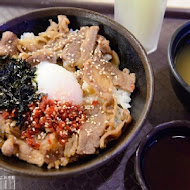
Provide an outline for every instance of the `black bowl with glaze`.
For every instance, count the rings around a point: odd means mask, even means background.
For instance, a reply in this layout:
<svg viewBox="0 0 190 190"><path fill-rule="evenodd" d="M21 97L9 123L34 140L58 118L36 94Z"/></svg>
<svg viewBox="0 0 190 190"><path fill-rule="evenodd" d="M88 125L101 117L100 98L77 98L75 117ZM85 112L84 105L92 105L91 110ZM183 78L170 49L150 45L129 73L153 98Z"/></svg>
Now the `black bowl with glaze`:
<svg viewBox="0 0 190 190"><path fill-rule="evenodd" d="M71 23L68 28L76 29L81 26L92 25L98 25L100 28L100 34L104 35L110 42L111 48L117 52L120 58L120 70L126 67L136 74L137 81L135 90L131 97L132 98L131 107L131 114L133 119L129 126L124 127L122 135L116 140L108 143L107 148L103 150L100 150L99 154L87 157L60 169L51 169L49 170L44 167L40 168L34 165L29 164L14 157L6 157L0 153L0 166L14 173L33 176L47 176L51 177L56 176L66 176L80 173L92 169L101 165L126 148L133 140L136 137L143 125L151 106L153 98L154 84L153 73L151 65L147 57L145 50L132 34L119 24L111 19L105 16L95 12L77 8L50 8L37 10L22 16L13 19L0 26L0 35L3 32L8 30L13 32L19 36L25 32L34 32L36 35L40 32L45 31L49 24L49 19L57 20L57 15L62 14L67 15Z"/></svg>
<svg viewBox="0 0 190 190"><path fill-rule="evenodd" d="M170 71L170 77L173 88L177 96L181 102L188 111L190 111L190 87L181 77L178 73L175 67L175 59L177 54L185 45L190 43L190 21L187 22L177 29L173 35L169 44L168 51L168 60Z"/></svg>
<svg viewBox="0 0 190 190"><path fill-rule="evenodd" d="M162 138L163 137L171 136L176 135L176 136L180 135L185 136L190 136L190 121L182 120L177 120L173 121L167 122L160 124L150 131L147 135L140 143L138 147L136 152L135 163L135 171L136 177L142 189L143 190L150 190L148 183L149 185L149 183L145 178L143 168L143 163L146 158L145 156L147 152L150 148L157 140Z"/></svg>

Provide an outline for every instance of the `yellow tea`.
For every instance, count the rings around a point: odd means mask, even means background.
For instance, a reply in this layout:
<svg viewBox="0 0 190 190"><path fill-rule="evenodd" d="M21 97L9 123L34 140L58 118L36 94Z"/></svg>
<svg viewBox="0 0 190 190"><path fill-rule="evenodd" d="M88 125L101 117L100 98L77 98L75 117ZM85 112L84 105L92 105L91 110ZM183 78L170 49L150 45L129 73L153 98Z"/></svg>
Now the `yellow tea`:
<svg viewBox="0 0 190 190"><path fill-rule="evenodd" d="M176 69L179 74L188 85L190 85L190 44L189 44L185 46L179 51L179 52L176 57L175 61Z"/></svg>

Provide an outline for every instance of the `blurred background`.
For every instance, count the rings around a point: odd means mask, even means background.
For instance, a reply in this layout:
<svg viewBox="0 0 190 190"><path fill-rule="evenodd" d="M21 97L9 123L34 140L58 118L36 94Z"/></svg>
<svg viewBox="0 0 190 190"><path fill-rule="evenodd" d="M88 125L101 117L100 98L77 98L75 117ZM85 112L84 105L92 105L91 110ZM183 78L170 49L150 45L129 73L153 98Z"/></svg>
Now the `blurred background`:
<svg viewBox="0 0 190 190"><path fill-rule="evenodd" d="M71 7L69 6L84 8L96 11L111 17L113 17L114 11L114 0L18 0L0 0L0 9L1 13L0 24L6 21L7 20L20 15L37 8L52 7L58 6ZM176 14L178 18L186 18L188 14L189 16L190 10L190 0L167 0L167 9L166 16L169 17L175 17L176 19Z"/></svg>
<svg viewBox="0 0 190 190"><path fill-rule="evenodd" d="M14 4L12 3L19 5L23 5L28 6L26 5L40 6L38 5L45 6L56 6L65 5L65 3L69 5L71 5L73 2L75 5L78 4L78 6L89 6L89 4L104 4L108 5L113 6L114 2L114 0L34 0L30 1L24 0L0 0L0 5L3 4ZM167 7L170 8L177 8L186 9L190 9L190 0L168 0Z"/></svg>

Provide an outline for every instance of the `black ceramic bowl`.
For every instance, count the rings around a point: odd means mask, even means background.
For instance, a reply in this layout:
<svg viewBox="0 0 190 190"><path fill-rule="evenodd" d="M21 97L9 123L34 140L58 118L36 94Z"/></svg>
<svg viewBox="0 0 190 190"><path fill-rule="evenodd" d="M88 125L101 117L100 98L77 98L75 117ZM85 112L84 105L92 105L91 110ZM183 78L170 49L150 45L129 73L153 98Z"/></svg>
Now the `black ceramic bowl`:
<svg viewBox="0 0 190 190"><path fill-rule="evenodd" d="M146 158L145 156L147 152L150 148L157 140L163 138L161 137L174 136L190 136L190 121L176 120L177 121L172 121L164 123L161 124L155 127L141 142L138 147L136 152L135 165L135 169L136 177L140 185L143 190L150 190L148 183L149 184L150 184L148 180L147 182L144 175L143 165L144 161ZM157 172L155 171L154 171L155 173ZM166 189L166 187L163 188Z"/></svg>
<svg viewBox="0 0 190 190"><path fill-rule="evenodd" d="M19 36L24 32L33 32L36 34L45 30L49 24L49 19L57 20L57 15L62 14L67 15L71 23L68 28L77 29L82 26L91 25L98 25L100 28L100 34L104 35L110 42L112 48L118 53L121 62L120 69L127 67L132 72L136 73L136 77L137 79L135 91L132 95L131 109L132 121L128 127L124 127L122 135L117 140L110 142L105 150L100 150L99 154L90 156L68 165L57 170L53 169L48 170L44 167L40 168L36 166L17 159L13 157L7 157L1 154L0 155L0 166L10 171L20 174L39 176L66 176L80 173L99 166L104 163L123 150L130 144L137 135L142 127L152 104L153 94L153 74L150 62L144 49L131 33L119 24L107 17L98 13L87 10L75 8L50 8L46 9L41 9L13 19L0 26L0 34L3 32L8 30L13 32Z"/></svg>
<svg viewBox="0 0 190 190"><path fill-rule="evenodd" d="M175 59L177 54L181 49L183 47L187 44L190 43L190 21L188 21L179 28L177 29L173 35L169 44L168 51L168 59L170 71L170 76L172 85L175 92L177 96L181 102L185 107L188 110L190 110L190 87L181 77L176 70L175 65Z"/></svg>

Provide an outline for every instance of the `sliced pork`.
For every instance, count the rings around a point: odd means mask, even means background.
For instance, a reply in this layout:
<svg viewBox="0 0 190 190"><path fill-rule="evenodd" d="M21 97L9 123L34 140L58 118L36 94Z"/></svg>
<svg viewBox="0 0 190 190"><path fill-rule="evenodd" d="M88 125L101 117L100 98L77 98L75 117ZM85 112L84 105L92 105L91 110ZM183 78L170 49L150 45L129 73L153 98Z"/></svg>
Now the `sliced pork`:
<svg viewBox="0 0 190 190"><path fill-rule="evenodd" d="M0 43L0 56L4 55L8 55L12 56L18 53L17 52L18 39L17 37L13 32L7 31L3 33Z"/></svg>

